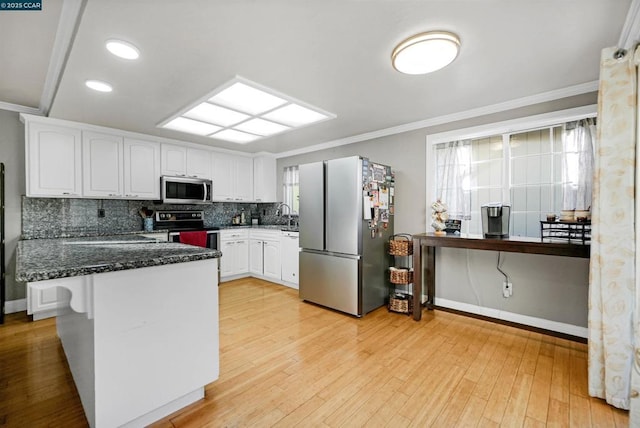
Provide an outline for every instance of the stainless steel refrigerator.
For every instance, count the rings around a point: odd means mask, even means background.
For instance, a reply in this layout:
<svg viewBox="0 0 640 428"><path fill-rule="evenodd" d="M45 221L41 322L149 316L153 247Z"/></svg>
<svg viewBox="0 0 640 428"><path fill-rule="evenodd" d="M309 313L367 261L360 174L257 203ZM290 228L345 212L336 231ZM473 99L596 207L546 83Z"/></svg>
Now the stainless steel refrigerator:
<svg viewBox="0 0 640 428"><path fill-rule="evenodd" d="M389 294L387 280L389 259L385 251L385 244L393 233L394 203L394 179L391 167L371 162L365 158L356 156L299 165L300 204L299 213L300 240L299 277L299 294L301 299L357 316L362 316L374 309L384 305Z"/></svg>

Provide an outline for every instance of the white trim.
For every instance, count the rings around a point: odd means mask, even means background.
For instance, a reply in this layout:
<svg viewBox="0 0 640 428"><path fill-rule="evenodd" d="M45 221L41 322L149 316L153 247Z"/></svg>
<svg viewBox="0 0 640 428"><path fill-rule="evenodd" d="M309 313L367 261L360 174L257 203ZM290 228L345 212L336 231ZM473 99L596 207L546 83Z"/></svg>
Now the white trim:
<svg viewBox="0 0 640 428"><path fill-rule="evenodd" d="M436 306L448 308L501 320L507 321L570 335L583 338L587 338L588 329L585 327L544 319L485 307L439 298L436 297L435 302Z"/></svg>
<svg viewBox="0 0 640 428"><path fill-rule="evenodd" d="M42 112L37 108L24 106L22 105L14 104L0 101L0 109L3 110L12 111L24 114L34 115L38 115L42 116Z"/></svg>
<svg viewBox="0 0 640 428"><path fill-rule="evenodd" d="M66 0L63 3L58 26L52 49L52 52L41 96L39 109L45 117L49 112L55 98L60 81L80 22L86 2L86 0Z"/></svg>
<svg viewBox="0 0 640 428"><path fill-rule="evenodd" d="M425 175L426 187L426 213L430 212L430 205L434 198L433 190L435 177L433 176L435 169L431 167L433 165L430 154L432 150L429 148L435 144L446 142L468 139L484 138L488 136L518 132L523 132L529 129L535 129L559 124L588 117L595 117L597 114L597 104L590 105L542 114L495 123L443 132L426 136L426 166L427 174ZM426 226L429 230L429 219L427 215Z"/></svg>
<svg viewBox="0 0 640 428"><path fill-rule="evenodd" d="M328 149L373 139L420 129L501 112L582 94L598 91L598 80L575 85L560 89L482 107L405 124L331 141L293 150L278 153L276 157L281 158Z"/></svg>
<svg viewBox="0 0 640 428"><path fill-rule="evenodd" d="M27 310L27 302L26 298L22 298L24 299L20 299L8 301L5 302L5 313L8 314L13 313L22 312Z"/></svg>
<svg viewBox="0 0 640 428"><path fill-rule="evenodd" d="M622 29L618 43L618 47L629 50L633 48L640 39L640 0L632 0Z"/></svg>

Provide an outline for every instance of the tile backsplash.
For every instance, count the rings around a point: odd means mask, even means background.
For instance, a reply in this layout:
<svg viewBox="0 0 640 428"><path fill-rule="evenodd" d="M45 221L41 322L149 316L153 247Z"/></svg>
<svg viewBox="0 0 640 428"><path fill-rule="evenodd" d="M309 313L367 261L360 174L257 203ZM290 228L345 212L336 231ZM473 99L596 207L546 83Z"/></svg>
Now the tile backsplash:
<svg viewBox="0 0 640 428"><path fill-rule="evenodd" d="M180 205L158 204L152 201L130 200L69 199L59 198L31 198L22 196L22 239L30 239L56 237L68 237L88 235L100 235L124 233L143 230L143 221L138 212L140 208L145 207L154 211L163 210L204 210L204 222L207 227L231 225L232 217L244 210L247 224L250 224L252 217L257 217L260 224L286 224L286 216L282 217L276 215L277 203L217 203L197 205ZM105 217L98 217L99 209L104 209Z"/></svg>

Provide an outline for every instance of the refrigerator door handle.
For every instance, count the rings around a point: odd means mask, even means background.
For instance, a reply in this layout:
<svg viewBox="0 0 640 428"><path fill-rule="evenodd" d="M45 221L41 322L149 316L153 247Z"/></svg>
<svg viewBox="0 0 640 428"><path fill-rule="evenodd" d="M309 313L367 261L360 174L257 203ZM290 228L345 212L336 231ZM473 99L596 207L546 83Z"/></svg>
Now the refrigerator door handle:
<svg viewBox="0 0 640 428"><path fill-rule="evenodd" d="M349 254L333 252L332 252L310 249L302 248L301 252L324 255L334 257L344 258L347 259L358 260L362 259L362 256L360 255Z"/></svg>

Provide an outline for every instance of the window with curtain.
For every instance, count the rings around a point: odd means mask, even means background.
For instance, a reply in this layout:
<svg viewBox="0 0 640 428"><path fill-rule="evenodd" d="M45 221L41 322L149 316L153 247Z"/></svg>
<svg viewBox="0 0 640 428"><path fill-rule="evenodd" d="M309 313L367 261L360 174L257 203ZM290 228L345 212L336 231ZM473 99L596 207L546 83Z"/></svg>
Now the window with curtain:
<svg viewBox="0 0 640 428"><path fill-rule="evenodd" d="M540 237L540 220L545 219L547 213L559 214L562 209L586 210L590 208L593 168L593 154L595 138L595 119L585 119L537 129L496 135L488 137L433 145L436 168L436 196L449 206L449 213L452 218L463 219L463 233L482 234L481 206L490 203L503 203L511 205L511 236Z"/></svg>
<svg viewBox="0 0 640 428"><path fill-rule="evenodd" d="M284 168L283 177L283 202L291 207L292 213L299 213L299 169L297 165Z"/></svg>

